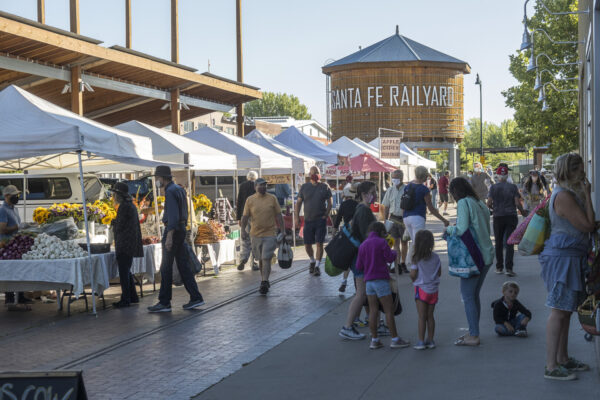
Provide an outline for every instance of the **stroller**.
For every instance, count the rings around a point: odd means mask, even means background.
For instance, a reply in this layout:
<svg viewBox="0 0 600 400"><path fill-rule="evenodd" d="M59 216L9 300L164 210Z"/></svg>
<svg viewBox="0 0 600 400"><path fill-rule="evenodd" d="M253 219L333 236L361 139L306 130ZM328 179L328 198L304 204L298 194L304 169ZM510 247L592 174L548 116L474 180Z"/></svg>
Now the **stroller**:
<svg viewBox="0 0 600 400"><path fill-rule="evenodd" d="M587 297L583 303L578 308L578 315L581 326L586 331L585 338L587 341L591 341L594 336L600 336L600 332L597 328L600 315L599 308L600 310L600 236L596 231L592 237L592 248L588 256L588 266L585 273L585 288Z"/></svg>

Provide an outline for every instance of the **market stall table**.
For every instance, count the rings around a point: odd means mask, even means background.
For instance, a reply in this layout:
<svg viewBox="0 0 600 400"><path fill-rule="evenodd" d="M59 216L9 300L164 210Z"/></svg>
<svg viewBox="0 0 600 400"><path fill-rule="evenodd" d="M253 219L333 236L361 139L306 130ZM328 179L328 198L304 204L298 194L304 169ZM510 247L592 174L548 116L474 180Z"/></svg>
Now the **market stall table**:
<svg viewBox="0 0 600 400"><path fill-rule="evenodd" d="M200 248L205 247L209 255L215 274L218 274L219 272L220 265L226 262L235 261L236 257L235 244L235 240L231 239L225 239L227 240L222 240L215 243L200 244L196 244L196 248ZM204 263L204 275L206 275L206 267Z"/></svg>

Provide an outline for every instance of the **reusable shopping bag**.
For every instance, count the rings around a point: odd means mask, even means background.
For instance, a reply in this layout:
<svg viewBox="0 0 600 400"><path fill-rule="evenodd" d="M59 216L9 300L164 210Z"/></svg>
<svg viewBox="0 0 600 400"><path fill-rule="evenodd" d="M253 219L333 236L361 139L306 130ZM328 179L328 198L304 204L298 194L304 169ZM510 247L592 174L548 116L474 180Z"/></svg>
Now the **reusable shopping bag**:
<svg viewBox="0 0 600 400"><path fill-rule="evenodd" d="M344 270L349 269L353 260L357 255L360 242L355 238L351 234L347 224L342 227L325 248L325 251L332 264L339 269Z"/></svg>
<svg viewBox="0 0 600 400"><path fill-rule="evenodd" d="M530 222L533 217L540 209L544 208L549 200L550 196L547 196L539 205L535 207L533 211L521 222L509 237L506 244L512 245L519 244L521 241Z"/></svg>
<svg viewBox="0 0 600 400"><path fill-rule="evenodd" d="M327 256L325 262L325 271L328 275L333 277L341 274L345 271L343 270L338 268L333 265L329 256Z"/></svg>
<svg viewBox="0 0 600 400"><path fill-rule="evenodd" d="M446 236L448 249L449 265L449 275L464 278L468 278L479 274L484 265L483 257L471 228L464 232L460 237L452 235Z"/></svg>
<svg viewBox="0 0 600 400"><path fill-rule="evenodd" d="M535 213L528 225L524 235L518 246L519 254L527 256L540 254L544 247L544 241L548 238L549 228L549 221L548 221L537 213Z"/></svg>
<svg viewBox="0 0 600 400"><path fill-rule="evenodd" d="M283 269L287 269L291 267L293 262L293 252L292 247L288 244L286 239L283 239L279 246L278 253L277 259L278 257L278 262L279 266Z"/></svg>

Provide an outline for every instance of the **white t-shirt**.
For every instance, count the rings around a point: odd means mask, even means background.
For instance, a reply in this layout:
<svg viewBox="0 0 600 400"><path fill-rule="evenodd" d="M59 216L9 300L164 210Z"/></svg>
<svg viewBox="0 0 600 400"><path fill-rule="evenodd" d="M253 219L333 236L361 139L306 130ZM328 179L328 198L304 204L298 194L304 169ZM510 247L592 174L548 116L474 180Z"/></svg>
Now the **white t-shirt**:
<svg viewBox="0 0 600 400"><path fill-rule="evenodd" d="M411 270L418 270L417 279L413 282L413 286L417 286L427 293L434 293L438 291L440 280L439 272L441 268L441 261L438 255L434 251L429 259L421 260L416 264L411 265Z"/></svg>

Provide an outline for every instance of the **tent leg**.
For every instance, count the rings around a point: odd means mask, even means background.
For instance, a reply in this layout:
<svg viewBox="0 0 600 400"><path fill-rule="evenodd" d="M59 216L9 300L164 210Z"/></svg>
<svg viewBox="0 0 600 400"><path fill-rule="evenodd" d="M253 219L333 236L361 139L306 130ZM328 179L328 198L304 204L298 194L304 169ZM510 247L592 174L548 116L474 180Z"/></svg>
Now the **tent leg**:
<svg viewBox="0 0 600 400"><path fill-rule="evenodd" d="M152 182L154 197L155 220L155 226L157 234L157 237L160 239L162 235L161 235L159 219L159 213L157 197L158 199L158 193L156 185L156 179L154 175L152 178Z"/></svg>
<svg viewBox="0 0 600 400"><path fill-rule="evenodd" d="M195 221L195 209L194 211L192 196L193 196L191 180L191 172L189 167L187 167L188 188L189 206L188 204L189 209L188 214L189 212L190 226L191 233L193 236L194 231ZM195 254L196 253L195 246L192 246L192 250Z"/></svg>
<svg viewBox="0 0 600 400"><path fill-rule="evenodd" d="M22 222L27 222L27 196L28 186L27 171L24 171L25 177L24 175L23 190L23 195L24 205L23 218Z"/></svg>
<svg viewBox="0 0 600 400"><path fill-rule="evenodd" d="M80 181L82 193L82 198L84 218L88 256L88 260L90 267L91 281L92 303L92 314L97 316L96 309L96 299L94 285L94 271L92 262L90 244L89 225L87 209L87 202L85 192L84 177L82 165L81 151L77 151L80 177Z"/></svg>
<svg viewBox="0 0 600 400"><path fill-rule="evenodd" d="M294 186L294 177L293 170L290 174L291 179L290 184L291 189L292 193L292 231L293 243L294 249L296 246L296 240L295 229L296 225L295 220L295 213Z"/></svg>

